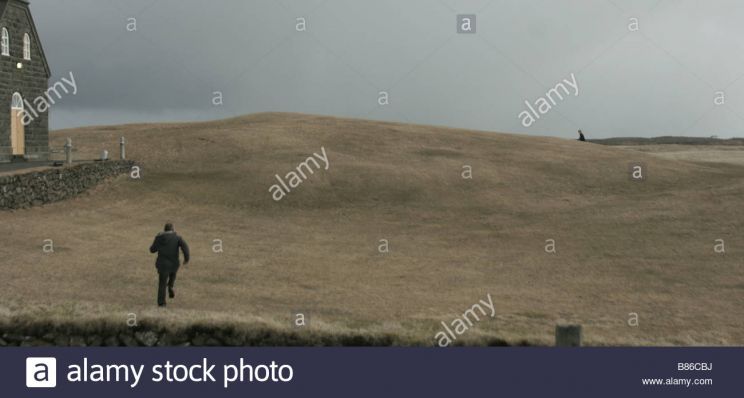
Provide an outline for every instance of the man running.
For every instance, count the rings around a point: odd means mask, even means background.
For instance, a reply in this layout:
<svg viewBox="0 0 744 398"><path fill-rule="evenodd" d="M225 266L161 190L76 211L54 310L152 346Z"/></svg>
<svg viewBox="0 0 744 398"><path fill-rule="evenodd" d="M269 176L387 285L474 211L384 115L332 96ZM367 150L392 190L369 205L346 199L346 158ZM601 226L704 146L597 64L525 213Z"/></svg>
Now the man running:
<svg viewBox="0 0 744 398"><path fill-rule="evenodd" d="M158 253L156 264L159 276L159 280L157 300L158 306L162 307L166 307L165 289L168 288L169 296L171 299L175 297L174 286L175 280L180 266L179 249L183 252L184 258L184 265L188 264L190 259L189 249L187 243L175 232L172 224L168 222L165 226L164 231L158 234L150 248L150 253Z"/></svg>

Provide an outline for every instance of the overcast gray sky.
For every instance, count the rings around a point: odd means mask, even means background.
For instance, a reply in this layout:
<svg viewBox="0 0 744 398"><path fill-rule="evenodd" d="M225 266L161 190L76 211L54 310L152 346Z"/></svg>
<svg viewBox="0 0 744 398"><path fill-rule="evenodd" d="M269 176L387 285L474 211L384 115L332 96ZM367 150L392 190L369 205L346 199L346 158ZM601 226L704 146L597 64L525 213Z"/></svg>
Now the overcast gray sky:
<svg viewBox="0 0 744 398"><path fill-rule="evenodd" d="M266 111L287 111L450 126L494 131L574 137L580 127L591 137L679 135L696 136L744 137L744 9L737 0L184 0L31 0L31 6L55 80L74 73L79 93L65 98L52 109L52 128L151 121L207 120ZM573 74L578 84L578 96L573 91L527 128L518 116L551 88ZM476 14L475 34L457 33L457 14ZM389 105L379 105L380 92L389 92ZM224 105L213 105L214 92L222 92ZM136 18L136 32L127 31L128 18ZM306 31L297 31L298 18L306 19Z"/></svg>

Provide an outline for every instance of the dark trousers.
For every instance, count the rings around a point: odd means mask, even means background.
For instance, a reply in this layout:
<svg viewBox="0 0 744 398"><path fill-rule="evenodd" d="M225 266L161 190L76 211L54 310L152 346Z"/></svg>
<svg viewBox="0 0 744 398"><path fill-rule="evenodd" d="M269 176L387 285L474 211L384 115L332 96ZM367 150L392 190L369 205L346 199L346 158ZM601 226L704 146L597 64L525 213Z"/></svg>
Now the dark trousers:
<svg viewBox="0 0 744 398"><path fill-rule="evenodd" d="M173 289L177 274L176 272L159 272L159 279L158 294L157 299L158 305L162 306L166 304L166 288Z"/></svg>

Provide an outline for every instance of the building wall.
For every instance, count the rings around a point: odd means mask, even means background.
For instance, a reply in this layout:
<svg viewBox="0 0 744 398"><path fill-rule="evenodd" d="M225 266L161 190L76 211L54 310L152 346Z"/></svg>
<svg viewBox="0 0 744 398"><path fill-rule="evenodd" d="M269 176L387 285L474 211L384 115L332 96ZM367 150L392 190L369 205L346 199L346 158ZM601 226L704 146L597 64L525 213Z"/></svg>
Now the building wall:
<svg viewBox="0 0 744 398"><path fill-rule="evenodd" d="M5 14L0 20L0 27L6 27L10 34L10 57L0 55L0 162L6 162L11 160L12 154L10 131L10 106L13 93L18 92L32 105L34 99L44 94L48 88L48 78L41 52L38 38L33 37L32 21L27 13L27 7L21 3L12 1L8 4ZM45 160L49 158L49 135L48 130L49 116L47 111L35 118L33 122L25 127L26 156L33 160ZM28 33L31 37L31 61L23 60L23 33ZM19 62L23 64L23 69L16 69Z"/></svg>

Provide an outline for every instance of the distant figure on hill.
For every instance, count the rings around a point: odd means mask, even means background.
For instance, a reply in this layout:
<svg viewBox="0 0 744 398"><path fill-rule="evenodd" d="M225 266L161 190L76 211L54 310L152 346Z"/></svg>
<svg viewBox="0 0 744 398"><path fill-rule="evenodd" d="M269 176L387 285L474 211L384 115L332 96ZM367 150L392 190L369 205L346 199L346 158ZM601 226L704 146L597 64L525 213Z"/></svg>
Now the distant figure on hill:
<svg viewBox="0 0 744 398"><path fill-rule="evenodd" d="M160 307L166 307L165 289L167 285L170 299L175 297L174 286L175 280L180 266L179 249L183 252L184 258L184 265L188 264L190 259L189 249L187 243L175 232L172 223L167 223L164 228L164 232L159 233L155 238L153 243L150 248L150 253L157 253L156 267L159 275L159 281L157 298L157 302Z"/></svg>
<svg viewBox="0 0 744 398"><path fill-rule="evenodd" d="M584 142L586 141L584 134L583 134L582 130L578 130L579 138L578 140Z"/></svg>

